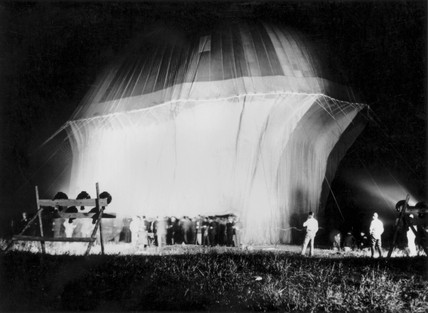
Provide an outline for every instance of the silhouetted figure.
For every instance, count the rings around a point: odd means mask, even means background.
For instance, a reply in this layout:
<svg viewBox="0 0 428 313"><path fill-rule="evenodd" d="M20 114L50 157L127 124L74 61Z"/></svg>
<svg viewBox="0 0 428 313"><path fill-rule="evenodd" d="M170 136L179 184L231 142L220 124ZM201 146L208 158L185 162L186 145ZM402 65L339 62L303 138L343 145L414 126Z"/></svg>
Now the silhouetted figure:
<svg viewBox="0 0 428 313"><path fill-rule="evenodd" d="M231 216L229 216L226 225L226 244L229 248L230 247L234 246L233 238L234 234L234 226L233 217Z"/></svg>
<svg viewBox="0 0 428 313"><path fill-rule="evenodd" d="M183 241L186 245L187 244L191 243L191 223L190 219L186 216L184 216L181 220L181 224L183 237Z"/></svg>
<svg viewBox="0 0 428 313"><path fill-rule="evenodd" d="M209 220L208 233L209 241L211 246L215 246L217 244L216 239L217 229L217 225L216 221L210 218Z"/></svg>
<svg viewBox="0 0 428 313"><path fill-rule="evenodd" d="M342 238L340 230L334 229L330 232L329 237L329 239L332 245L333 250L341 251L341 242Z"/></svg>
<svg viewBox="0 0 428 313"><path fill-rule="evenodd" d="M22 212L21 217L18 222L17 225L16 233L21 233L22 231L27 225L31 219L27 212ZM31 226L26 229L23 235L35 236L36 234L37 229L36 225L37 226L35 222L33 222Z"/></svg>
<svg viewBox="0 0 428 313"><path fill-rule="evenodd" d="M353 236L351 231L348 231L344 238L343 243L343 247L345 252L349 252L355 249L356 245L356 240L354 236Z"/></svg>

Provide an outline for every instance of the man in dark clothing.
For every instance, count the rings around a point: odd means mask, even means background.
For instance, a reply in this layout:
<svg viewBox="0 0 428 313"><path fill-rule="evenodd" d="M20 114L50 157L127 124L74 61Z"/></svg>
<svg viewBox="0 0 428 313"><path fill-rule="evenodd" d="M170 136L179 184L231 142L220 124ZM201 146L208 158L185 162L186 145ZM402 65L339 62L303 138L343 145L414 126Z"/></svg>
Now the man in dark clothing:
<svg viewBox="0 0 428 313"><path fill-rule="evenodd" d="M227 240L226 237L226 227L227 221L225 217L221 217L217 219L218 226L217 239L217 243L220 245L226 245Z"/></svg>
<svg viewBox="0 0 428 313"><path fill-rule="evenodd" d="M229 248L230 247L234 246L233 242L234 230L234 226L233 217L229 216L226 225L226 244Z"/></svg>
<svg viewBox="0 0 428 313"><path fill-rule="evenodd" d="M157 246L158 246L159 243L158 242L157 230L158 226L158 221L159 217L155 217L157 218L152 221L151 226L150 228L152 233L153 233L154 239L154 245Z"/></svg>
<svg viewBox="0 0 428 313"><path fill-rule="evenodd" d="M348 252L354 250L356 245L356 241L355 238L349 230L345 236L343 243L343 247L345 252Z"/></svg>
<svg viewBox="0 0 428 313"><path fill-rule="evenodd" d="M203 220L202 225L201 231L202 241L202 245L205 246L209 246L210 244L209 231L210 223L208 219L208 218L205 217Z"/></svg>
<svg viewBox="0 0 428 313"><path fill-rule="evenodd" d="M21 216L21 219L18 221L17 226L16 233L20 233L27 225L31 219L31 217L25 212L23 212ZM36 221L33 221L32 225L28 228L26 230L23 234L24 235L35 236L37 232L37 229L38 225Z"/></svg>
<svg viewBox="0 0 428 313"><path fill-rule="evenodd" d="M173 223L175 222L175 218L173 217L171 217L167 219L167 226L166 243L168 245L172 245L174 242L174 238Z"/></svg>
<svg viewBox="0 0 428 313"><path fill-rule="evenodd" d="M191 243L191 223L190 219L186 216L183 216L182 220L180 221L182 222L181 225L182 227L183 241L186 245L187 244Z"/></svg>
<svg viewBox="0 0 428 313"><path fill-rule="evenodd" d="M217 244L216 240L217 230L217 222L214 220L210 218L209 221L208 233L209 241L211 246L215 246Z"/></svg>

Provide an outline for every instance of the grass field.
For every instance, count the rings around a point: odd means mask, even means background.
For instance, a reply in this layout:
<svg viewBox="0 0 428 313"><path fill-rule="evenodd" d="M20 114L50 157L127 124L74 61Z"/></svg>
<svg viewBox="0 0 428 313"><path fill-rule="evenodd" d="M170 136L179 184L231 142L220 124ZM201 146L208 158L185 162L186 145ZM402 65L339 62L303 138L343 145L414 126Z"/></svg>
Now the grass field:
<svg viewBox="0 0 428 313"><path fill-rule="evenodd" d="M12 251L0 255L0 312L13 311L146 311L151 310L174 311L269 311L292 312L428 312L428 259L424 257L399 257L388 259L371 259L362 255L334 254L330 251L317 249L315 257L302 257L291 249L265 249L243 250L221 248L209 249L173 247L159 251L152 250L135 255L114 253L112 246L106 246L106 252L111 251L109 255L91 255L87 257L79 255L44 255L22 251ZM129 253L133 247L127 246Z"/></svg>

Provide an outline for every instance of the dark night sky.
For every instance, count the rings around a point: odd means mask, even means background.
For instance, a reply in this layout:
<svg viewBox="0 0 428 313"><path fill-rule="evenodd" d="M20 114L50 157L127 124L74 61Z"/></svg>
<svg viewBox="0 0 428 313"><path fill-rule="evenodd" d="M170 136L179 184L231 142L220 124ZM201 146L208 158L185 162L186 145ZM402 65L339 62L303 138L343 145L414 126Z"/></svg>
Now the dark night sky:
<svg viewBox="0 0 428 313"><path fill-rule="evenodd" d="M355 213L346 207L359 208L358 191L347 182L353 173L370 172L375 178L387 174L403 181L422 200L426 200L426 1L313 1L266 2L258 1L226 1L193 3L182 1L172 2L116 2L0 2L0 156L0 211L3 221L10 219L12 213L35 209L34 186L39 184L42 196L51 197L47 176L54 177L60 172L68 170L69 159L56 160L62 168L51 167L46 161L53 153L53 160L67 153L68 148L61 135L42 149L37 148L68 119L104 67L113 61L133 38L153 23L174 23L191 28L216 23L222 18L252 17L281 22L300 30L315 40L324 40L329 48L329 57L341 64L349 79L349 83L372 109L367 126L343 160L332 186L336 199L330 197L328 205L334 210L337 201L347 219L355 218ZM58 144L62 149L55 155Z"/></svg>

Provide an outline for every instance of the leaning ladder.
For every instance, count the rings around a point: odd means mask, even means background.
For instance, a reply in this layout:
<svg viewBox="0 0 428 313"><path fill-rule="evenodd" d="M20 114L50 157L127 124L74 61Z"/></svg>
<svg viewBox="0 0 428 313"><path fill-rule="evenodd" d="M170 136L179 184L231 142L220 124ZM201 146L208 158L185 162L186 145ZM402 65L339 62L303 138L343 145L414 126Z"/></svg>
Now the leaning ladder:
<svg viewBox="0 0 428 313"><path fill-rule="evenodd" d="M96 199L59 199L55 200L45 199L39 199L38 187L35 186L36 199L37 205L37 211L36 213L18 235L13 236L4 251L5 252L17 241L39 241L41 244L42 253L46 254L45 246L45 242L88 242L88 246L85 253L85 256L89 254L91 248L96 240L96 235L98 228L100 235L101 253L104 254L104 248L102 232L102 226L101 222L104 210L108 204L107 199L101 199L99 196L99 186L96 182ZM98 213L65 213L59 212L60 217L68 219L69 218L92 218L96 214L98 215L94 228L90 237L61 238L53 237L44 237L42 219L42 212L44 207L68 207L73 206L79 207L82 206L95 206ZM38 217L39 222L40 236L28 236L22 234L35 222Z"/></svg>

